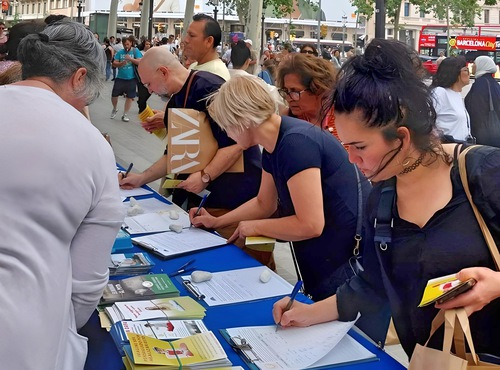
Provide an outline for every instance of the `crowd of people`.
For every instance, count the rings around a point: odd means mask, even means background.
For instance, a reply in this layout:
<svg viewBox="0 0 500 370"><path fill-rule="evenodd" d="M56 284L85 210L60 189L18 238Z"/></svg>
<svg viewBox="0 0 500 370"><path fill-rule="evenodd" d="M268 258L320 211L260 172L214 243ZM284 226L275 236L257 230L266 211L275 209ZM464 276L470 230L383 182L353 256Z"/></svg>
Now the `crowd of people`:
<svg viewBox="0 0 500 370"><path fill-rule="evenodd" d="M315 303L287 306L289 298L277 301L273 309L274 321L284 326L306 326L332 320L354 320L360 311L363 320L361 327L374 338L383 338L391 315L403 348L410 358L417 343L427 342L432 321L441 308L464 307L470 315L471 330L478 352L500 356L500 277L464 191L457 165L458 154L476 138L492 136L486 131L500 107L500 88L492 76L497 67L489 57L478 57L473 67L477 80L463 103L460 92L469 82L469 68L461 58L443 58L430 87L423 81L426 75L416 52L403 42L374 38L361 56L353 53L344 61L306 44L298 51L285 47L278 53L267 51L258 59L250 39L234 41L225 54L220 49L222 33L218 22L206 14L195 14L181 43L169 36L158 45L147 39L105 37L103 43L85 26L65 18L23 22L13 27L3 49L7 60L0 62L0 108L5 118L0 125L0 154L11 159L4 166L5 180L0 183L2 204L7 211L2 227L0 278L5 283L0 299L0 312L6 319L0 339L0 353L7 368L82 369L85 361L86 341L76 333L85 323L96 306L108 277L107 257L124 215L117 189L137 188L167 175L168 147L147 170L117 177L112 149L88 120L87 107L98 95L106 80L113 80L111 120L119 113L119 96L126 98L121 118L125 123L137 97L140 112L146 109L150 94L159 94L166 105L141 123L148 133L166 129L171 108L189 108L205 113L218 149L204 169L178 178L182 181L172 193L172 201L189 211L192 225L216 231L274 270L273 251L247 248L243 243L247 236L265 236L290 242L304 290ZM500 240L500 149L486 145L468 153L469 182L474 200L498 244ZM456 273L459 279L475 278L477 284L469 291L443 304L417 308L428 279ZM379 243L377 221L382 208L389 216L389 242ZM206 189L211 192L203 208L198 211L199 193ZM442 341L442 332L431 339L430 345L437 348ZM228 171L243 157L243 172ZM30 109L18 109L24 102L30 102Z"/></svg>

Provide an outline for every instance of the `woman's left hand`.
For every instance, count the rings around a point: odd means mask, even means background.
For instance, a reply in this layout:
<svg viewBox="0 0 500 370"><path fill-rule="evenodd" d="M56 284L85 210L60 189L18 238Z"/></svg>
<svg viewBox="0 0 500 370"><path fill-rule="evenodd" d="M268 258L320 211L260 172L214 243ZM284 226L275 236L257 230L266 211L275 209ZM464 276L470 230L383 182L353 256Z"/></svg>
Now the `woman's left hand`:
<svg viewBox="0 0 500 370"><path fill-rule="evenodd" d="M229 241L226 242L231 243L239 239L243 239L244 241L247 236L254 236L258 235L255 227L256 227L257 220L253 220L251 221L243 221L239 222L238 226L234 233L232 235L228 240Z"/></svg>
<svg viewBox="0 0 500 370"><path fill-rule="evenodd" d="M435 307L441 309L449 309L461 307L464 307L468 315L480 310L489 303L500 296L500 272L494 271L488 268L482 267L474 267L472 268L467 268L460 271L457 276L460 281L464 281L471 278L475 279L476 283L472 289L443 304L436 304Z"/></svg>

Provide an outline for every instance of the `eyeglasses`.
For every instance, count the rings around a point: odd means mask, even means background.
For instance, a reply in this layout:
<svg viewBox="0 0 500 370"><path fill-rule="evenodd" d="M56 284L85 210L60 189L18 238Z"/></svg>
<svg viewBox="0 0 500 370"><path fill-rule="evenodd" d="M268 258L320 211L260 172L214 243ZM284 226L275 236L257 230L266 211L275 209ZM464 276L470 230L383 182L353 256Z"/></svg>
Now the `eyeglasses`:
<svg viewBox="0 0 500 370"><path fill-rule="evenodd" d="M302 50L301 53L312 54L314 54L314 51L310 50Z"/></svg>
<svg viewBox="0 0 500 370"><path fill-rule="evenodd" d="M286 100L287 96L292 100L295 101L299 101L301 97L301 94L306 91L310 91L311 90L307 88L301 91L290 91L286 89L278 89L279 95Z"/></svg>

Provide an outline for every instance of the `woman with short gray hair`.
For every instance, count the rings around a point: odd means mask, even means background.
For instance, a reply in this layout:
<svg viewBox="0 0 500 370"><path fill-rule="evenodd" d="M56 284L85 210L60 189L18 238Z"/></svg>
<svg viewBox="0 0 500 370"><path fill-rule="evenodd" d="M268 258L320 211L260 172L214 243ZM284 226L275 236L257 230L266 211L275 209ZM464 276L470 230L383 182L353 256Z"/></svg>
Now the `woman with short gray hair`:
<svg viewBox="0 0 500 370"><path fill-rule="evenodd" d="M84 368L87 352L87 339L77 333L94 311L108 280L108 263L110 251L123 218L113 153L109 145L100 133L80 112L97 97L102 83L105 60L104 52L90 31L84 25L69 21L62 21L51 25L41 32L25 37L20 44L18 57L22 65L23 80L12 84L0 86L0 109L3 118L0 122L0 158L10 158L3 163L0 187L0 203L2 207L2 222L0 226L0 252L2 259L0 266L0 315L3 319L0 340L1 367L7 369L25 369L78 370Z"/></svg>

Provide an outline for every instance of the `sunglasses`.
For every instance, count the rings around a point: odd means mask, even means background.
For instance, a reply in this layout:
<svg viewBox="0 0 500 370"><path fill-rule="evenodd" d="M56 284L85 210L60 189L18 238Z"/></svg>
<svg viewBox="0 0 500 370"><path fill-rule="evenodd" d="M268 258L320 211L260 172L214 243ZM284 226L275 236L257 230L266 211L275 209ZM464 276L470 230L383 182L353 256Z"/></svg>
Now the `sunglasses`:
<svg viewBox="0 0 500 370"><path fill-rule="evenodd" d="M309 54L313 55L311 54L314 54L314 51L310 50L302 50L301 53Z"/></svg>

